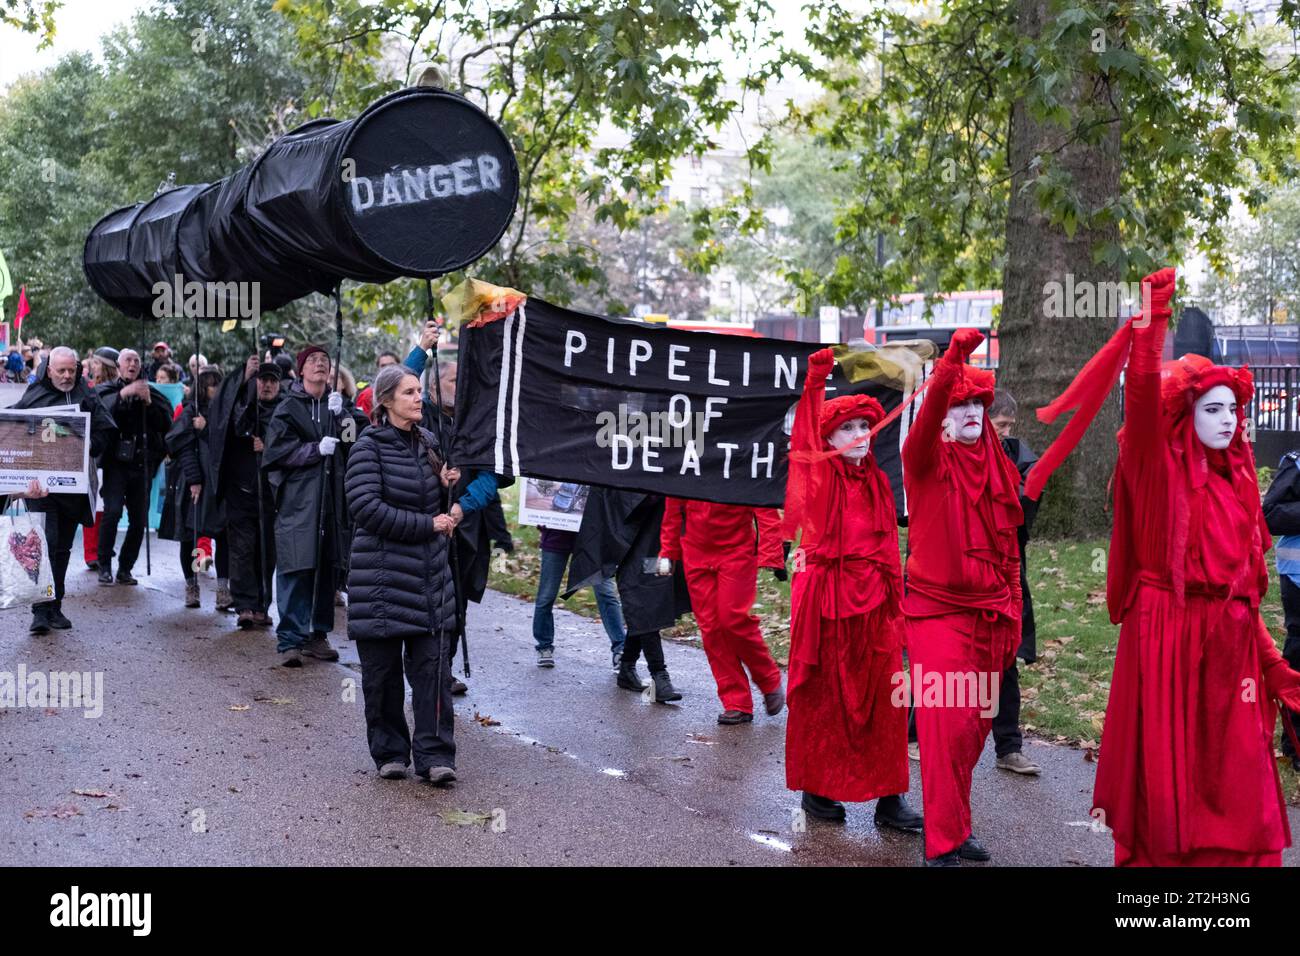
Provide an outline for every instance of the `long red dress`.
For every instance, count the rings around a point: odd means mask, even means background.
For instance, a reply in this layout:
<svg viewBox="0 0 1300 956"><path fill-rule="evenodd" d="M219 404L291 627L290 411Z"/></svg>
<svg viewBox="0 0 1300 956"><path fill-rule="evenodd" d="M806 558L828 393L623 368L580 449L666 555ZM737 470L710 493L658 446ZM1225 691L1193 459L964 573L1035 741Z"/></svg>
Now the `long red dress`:
<svg viewBox="0 0 1300 956"><path fill-rule="evenodd" d="M1121 626L1094 791L1097 817L1114 832L1116 865L1196 866L1279 865L1281 850L1290 844L1290 832L1271 740L1276 717L1272 696L1295 696L1300 677L1288 670L1260 618L1259 605L1267 589L1266 551L1271 543L1263 518L1252 450L1242 431L1243 410L1253 388L1248 371L1216 366L1194 355L1166 365L1163 377L1160 361L1174 280L1173 269L1147 278L1153 290L1149 321L1130 320L1076 382L1074 398L1090 390L1095 396L1128 347L1124 423L1114 483L1115 508L1107 581L1110 616ZM1228 385L1237 396L1239 426L1227 450L1211 450L1196 437L1193 413L1195 400L1216 385ZM1069 391L1039 416L1047 419L1069 404ZM1026 492L1040 490L1047 474L1032 475Z"/></svg>
<svg viewBox="0 0 1300 956"><path fill-rule="evenodd" d="M1024 519L1018 496L1018 474L986 420L978 440L970 445L946 439L943 423L949 407L975 397L988 406L993 394L993 374L963 364L983 336L965 328L954 334L950 348L936 365L920 409L904 443L903 462L909 514L909 553L903 609L911 675L942 675L943 686L961 687L961 692L933 707L914 681L912 691L917 723L925 817L925 855L932 859L957 849L971 834L970 791L972 774L991 727L1001 674L1011 663L1020 642L1021 599L1017 529Z"/></svg>
<svg viewBox="0 0 1300 956"><path fill-rule="evenodd" d="M825 427L851 411L878 420L882 413L875 399L846 396L825 404L825 379L833 363L828 350L811 358L792 433L786 512L786 537L802 529L791 593L791 644L787 688L786 777L788 788L843 802L860 802L907 792L909 781L907 758L907 712L890 699L895 676L902 673L902 633L898 603L902 591L895 504L887 479L870 452L858 466L838 455L826 457Z"/></svg>
<svg viewBox="0 0 1300 956"><path fill-rule="evenodd" d="M753 613L758 568L785 568L778 510L682 499L667 497L661 528L660 555L682 563L696 620L724 710L753 713L753 699L746 668L764 695L780 688L780 672L764 642L758 618Z"/></svg>

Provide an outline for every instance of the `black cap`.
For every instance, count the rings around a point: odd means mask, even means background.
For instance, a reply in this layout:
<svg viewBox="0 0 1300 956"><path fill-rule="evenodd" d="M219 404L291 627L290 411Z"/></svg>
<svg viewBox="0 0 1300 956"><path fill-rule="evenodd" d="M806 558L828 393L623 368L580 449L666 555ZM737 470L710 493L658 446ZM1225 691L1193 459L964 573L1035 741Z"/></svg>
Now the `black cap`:
<svg viewBox="0 0 1300 956"><path fill-rule="evenodd" d="M273 361L261 363L256 374L256 378L267 378L279 381L283 379L283 373L279 365Z"/></svg>
<svg viewBox="0 0 1300 956"><path fill-rule="evenodd" d="M102 360L108 362L116 367L119 360L119 354L118 350L106 346L95 350L94 355Z"/></svg>

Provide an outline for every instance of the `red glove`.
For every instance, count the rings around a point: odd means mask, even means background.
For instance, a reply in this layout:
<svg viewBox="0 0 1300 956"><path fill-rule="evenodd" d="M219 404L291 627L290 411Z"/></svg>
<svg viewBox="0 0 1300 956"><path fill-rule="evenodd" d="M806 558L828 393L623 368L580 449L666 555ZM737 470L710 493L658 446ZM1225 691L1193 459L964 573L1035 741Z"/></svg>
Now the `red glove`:
<svg viewBox="0 0 1300 956"><path fill-rule="evenodd" d="M1270 699L1281 699L1289 709L1300 711L1300 675L1291 669L1276 647L1270 634L1261 619L1258 630L1258 646L1266 692Z"/></svg>
<svg viewBox="0 0 1300 956"><path fill-rule="evenodd" d="M984 340L984 335L976 329L970 328L963 328L955 331L952 335L948 349L944 356L946 360L960 364L966 362L976 349Z"/></svg>
<svg viewBox="0 0 1300 956"><path fill-rule="evenodd" d="M1165 268L1144 278L1142 282L1144 312L1149 305L1151 318L1157 320L1168 320L1172 315L1169 305L1176 287L1176 270L1172 268Z"/></svg>
<svg viewBox="0 0 1300 956"><path fill-rule="evenodd" d="M811 354L808 358L808 371L810 376L819 376L823 378L831 374L835 364L834 352L829 348L823 348Z"/></svg>

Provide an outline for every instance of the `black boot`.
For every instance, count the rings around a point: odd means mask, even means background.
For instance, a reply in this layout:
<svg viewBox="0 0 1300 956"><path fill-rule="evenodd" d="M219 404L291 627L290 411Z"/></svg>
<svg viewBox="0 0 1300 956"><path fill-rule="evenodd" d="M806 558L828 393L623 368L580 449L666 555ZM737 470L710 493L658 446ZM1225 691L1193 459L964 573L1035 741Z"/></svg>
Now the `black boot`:
<svg viewBox="0 0 1300 956"><path fill-rule="evenodd" d="M846 817L846 810L842 803L805 791L802 796L801 806L805 813L818 819L836 822L843 822Z"/></svg>
<svg viewBox="0 0 1300 956"><path fill-rule="evenodd" d="M876 825L913 833L920 833L923 825L923 817L908 805L903 795L893 795L879 798L875 810L874 821Z"/></svg>
<svg viewBox="0 0 1300 956"><path fill-rule="evenodd" d="M110 562L104 562L100 562L98 570L98 584L101 586L110 586L115 585Z"/></svg>
<svg viewBox="0 0 1300 956"><path fill-rule="evenodd" d="M661 670L651 674L655 689L655 702L663 703L682 700L682 696L672 685L669 674L666 670Z"/></svg>
<svg viewBox="0 0 1300 956"><path fill-rule="evenodd" d="M625 661L620 664L616 680L617 686L624 689L639 691L644 690L647 686L641 679L636 670L635 661Z"/></svg>
<svg viewBox="0 0 1300 956"><path fill-rule="evenodd" d="M61 600L57 600L44 605L49 609L47 616L49 624L53 629L66 630L72 628L72 622L62 613L61 606Z"/></svg>
<svg viewBox="0 0 1300 956"><path fill-rule="evenodd" d="M925 858L924 866L929 867L960 867L959 850L954 850L933 858Z"/></svg>
<svg viewBox="0 0 1300 956"><path fill-rule="evenodd" d="M991 854L972 834L956 851L961 859L979 862L985 862L991 860Z"/></svg>
<svg viewBox="0 0 1300 956"><path fill-rule="evenodd" d="M36 634L42 634L47 633L50 629L49 615L50 603L46 602L33 605L33 615L30 627L30 632Z"/></svg>

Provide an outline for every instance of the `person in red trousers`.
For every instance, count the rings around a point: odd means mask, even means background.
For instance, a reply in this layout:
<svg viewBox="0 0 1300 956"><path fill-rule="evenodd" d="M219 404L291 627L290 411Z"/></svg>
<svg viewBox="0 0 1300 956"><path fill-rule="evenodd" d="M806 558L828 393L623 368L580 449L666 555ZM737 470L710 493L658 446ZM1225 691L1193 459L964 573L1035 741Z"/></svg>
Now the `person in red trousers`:
<svg viewBox="0 0 1300 956"><path fill-rule="evenodd" d="M786 537L800 533L791 593L791 638L786 739L786 787L802 793L802 810L815 818L839 822L847 816L842 802L876 801L875 824L920 833L923 820L901 796L908 790L907 710L891 699L896 675L902 674L903 629L900 608L902 581L895 504L889 482L870 451L871 431L885 416L880 402L868 395L844 396L825 402L826 380L835 364L832 352L827 348L812 354L792 431L785 515Z"/></svg>
<svg viewBox="0 0 1300 956"><path fill-rule="evenodd" d="M937 363L901 454L909 515L909 545L903 613L911 670L911 694L916 714L926 823L924 836L926 865L955 866L963 859L983 861L991 856L971 833L970 791L972 774L995 716L1000 676L1013 661L1020 642L1021 599L1017 529L1023 523L1018 474L983 415L994 394L994 373L965 364L984 337L976 329L957 329L944 356Z"/></svg>
<svg viewBox="0 0 1300 956"><path fill-rule="evenodd" d="M782 581L786 575L779 514L776 509L667 498L661 528L660 561L681 561L691 602L723 708L717 723L727 725L753 722L753 704L750 676L763 694L766 713L776 716L785 706L780 672L765 644L757 617L750 612L756 596L758 568L770 568Z"/></svg>
<svg viewBox="0 0 1300 956"><path fill-rule="evenodd" d="M1258 610L1268 586L1264 553L1272 546L1263 515L1252 448L1244 433L1244 410L1254 391L1250 371L1215 365L1196 355L1160 365L1175 283L1175 270L1166 268L1144 279L1144 311L1130 319L1088 364L1063 395L1038 413L1047 422L1069 408L1078 411L1026 479L1026 496L1034 497L1078 440L1111 389L1125 363L1124 418L1114 479L1114 521L1108 560L1107 596L1111 620L1121 626L1095 784L1093 816L1113 832L1116 866L1278 866L1291 835L1272 744L1276 698L1292 708L1300 704L1300 675L1286 666Z"/></svg>

